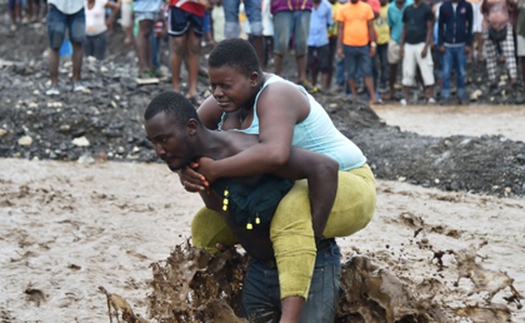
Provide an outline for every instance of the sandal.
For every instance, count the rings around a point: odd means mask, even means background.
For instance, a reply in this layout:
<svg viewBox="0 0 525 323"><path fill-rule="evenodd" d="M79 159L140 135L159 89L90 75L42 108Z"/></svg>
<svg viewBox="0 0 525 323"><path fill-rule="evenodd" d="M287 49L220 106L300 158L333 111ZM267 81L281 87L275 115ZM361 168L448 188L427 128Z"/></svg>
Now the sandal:
<svg viewBox="0 0 525 323"><path fill-rule="evenodd" d="M193 104L191 105L197 106L197 107L201 105L205 100L203 97L198 94L196 94L196 95L192 97L188 97L187 99Z"/></svg>

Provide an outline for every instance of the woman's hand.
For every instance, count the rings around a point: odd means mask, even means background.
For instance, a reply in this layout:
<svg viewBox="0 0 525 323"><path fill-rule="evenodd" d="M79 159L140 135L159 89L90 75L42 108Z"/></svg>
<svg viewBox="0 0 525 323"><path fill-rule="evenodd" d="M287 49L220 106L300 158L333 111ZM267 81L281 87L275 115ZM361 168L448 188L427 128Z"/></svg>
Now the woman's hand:
<svg viewBox="0 0 525 323"><path fill-rule="evenodd" d="M195 170L200 166L198 162L193 162L188 166L182 168L179 174L181 183L184 187L186 191L191 192L197 192L204 191L209 185L204 176Z"/></svg>
<svg viewBox="0 0 525 323"><path fill-rule="evenodd" d="M197 160L197 162L198 166L196 168L200 174L199 175L203 176L205 186L207 187L217 179L217 177L214 172L214 168L213 165L215 161L213 159L206 157L202 157Z"/></svg>

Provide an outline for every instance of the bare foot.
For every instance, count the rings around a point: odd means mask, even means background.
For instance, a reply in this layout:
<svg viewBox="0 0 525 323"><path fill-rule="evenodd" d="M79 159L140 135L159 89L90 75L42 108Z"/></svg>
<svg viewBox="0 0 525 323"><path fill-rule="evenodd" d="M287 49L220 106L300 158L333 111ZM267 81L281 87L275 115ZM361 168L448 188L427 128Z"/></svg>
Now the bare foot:
<svg viewBox="0 0 525 323"><path fill-rule="evenodd" d="M383 96L383 100L393 100L394 98L394 94L390 92L391 93L388 93Z"/></svg>
<svg viewBox="0 0 525 323"><path fill-rule="evenodd" d="M478 53L478 61L480 62L484 62L485 60L485 58L483 54L482 53Z"/></svg>
<svg viewBox="0 0 525 323"><path fill-rule="evenodd" d="M132 38L130 37L126 37L124 41L125 43L126 44L130 46L131 48L132 46Z"/></svg>

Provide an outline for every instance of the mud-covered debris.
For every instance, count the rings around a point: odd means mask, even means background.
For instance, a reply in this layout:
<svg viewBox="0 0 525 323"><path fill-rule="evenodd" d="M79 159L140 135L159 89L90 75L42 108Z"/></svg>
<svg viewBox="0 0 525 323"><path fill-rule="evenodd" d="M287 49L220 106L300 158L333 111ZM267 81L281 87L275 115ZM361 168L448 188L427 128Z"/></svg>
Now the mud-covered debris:
<svg viewBox="0 0 525 323"><path fill-rule="evenodd" d="M115 317L117 322L120 322L119 317L119 312L121 313L121 317L125 322L130 323L148 323L148 321L134 314L133 310L127 301L122 297L116 294L112 294L107 292L107 291L103 286L99 286L99 290L105 294L107 299L108 312L109 318L110 323L114 322L113 321L113 316ZM112 315L112 308L114 312Z"/></svg>
<svg viewBox="0 0 525 323"><path fill-rule="evenodd" d="M440 266L440 275L429 275L421 277L412 277L399 274L383 263L396 263L391 259L384 259L380 262L372 257L361 255L354 256L342 265L341 287L345 291L339 303L335 323L440 323L463 322L464 317L474 322L509 322L513 309L508 304L492 303L493 296L508 287L512 294L506 302L519 304L520 296L512 285L512 280L508 275L488 270L475 261L477 247L467 249L455 251L433 252L438 259L446 254L456 259L446 266ZM188 243L176 246L169 258L162 262L152 264L153 278L151 284L153 291L149 297L149 311L152 318L162 322L178 323L187 322L206 322L224 323L246 322L241 318L240 303L240 294L243 280L246 272L248 256L239 254L235 249L230 249L226 252L213 255L201 249L194 248ZM470 289L450 283L448 277L467 277L472 280L474 288ZM487 296L481 305L468 298L475 293Z"/></svg>
<svg viewBox="0 0 525 323"><path fill-rule="evenodd" d="M460 250L454 253L455 258L457 262L458 274L458 281L463 278L467 278L473 283L474 287L471 293L482 294L487 303L490 303L495 295L499 292L507 288L514 289L512 286L513 280L507 273L494 271L484 268L476 261L477 254L477 250L474 246L469 248Z"/></svg>
<svg viewBox="0 0 525 323"><path fill-rule="evenodd" d="M44 292L38 289L31 288L27 288L24 292L26 295L26 300L30 302L34 302L38 308L40 306L42 302L44 302L46 298Z"/></svg>
<svg viewBox="0 0 525 323"><path fill-rule="evenodd" d="M152 264L153 278L151 285L154 291L149 295L150 305L150 315L159 321L176 323L191 322L222 322L226 323L245 322L239 317L240 311L240 293L247 266L247 257L240 254L234 249L230 249L224 252L213 255L201 249L191 247L187 241L184 245L177 245L165 262Z"/></svg>

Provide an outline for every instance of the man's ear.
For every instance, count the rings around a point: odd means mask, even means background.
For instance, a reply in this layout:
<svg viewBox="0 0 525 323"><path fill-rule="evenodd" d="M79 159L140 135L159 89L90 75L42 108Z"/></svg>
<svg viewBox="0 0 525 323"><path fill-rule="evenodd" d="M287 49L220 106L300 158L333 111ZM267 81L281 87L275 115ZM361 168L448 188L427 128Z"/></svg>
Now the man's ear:
<svg viewBox="0 0 525 323"><path fill-rule="evenodd" d="M192 118L187 122L186 126L186 130L189 136L192 136L196 134L198 130L198 121L193 118Z"/></svg>
<svg viewBox="0 0 525 323"><path fill-rule="evenodd" d="M259 73L254 71L252 73L249 78L250 82L250 86L253 87L257 87L259 84L259 80L260 76Z"/></svg>

